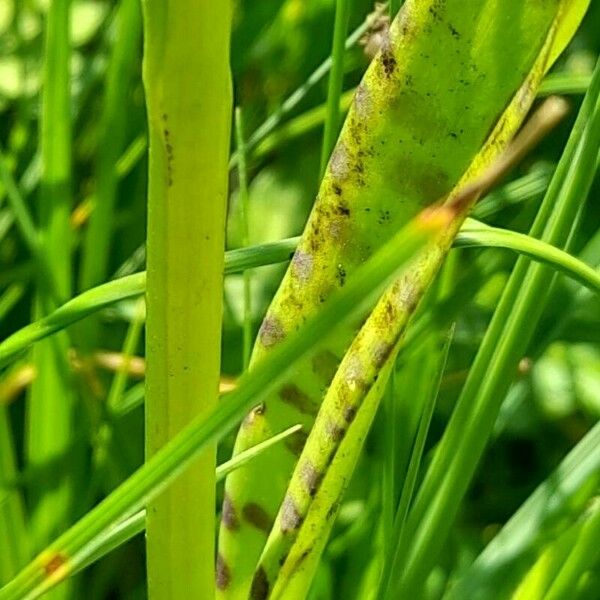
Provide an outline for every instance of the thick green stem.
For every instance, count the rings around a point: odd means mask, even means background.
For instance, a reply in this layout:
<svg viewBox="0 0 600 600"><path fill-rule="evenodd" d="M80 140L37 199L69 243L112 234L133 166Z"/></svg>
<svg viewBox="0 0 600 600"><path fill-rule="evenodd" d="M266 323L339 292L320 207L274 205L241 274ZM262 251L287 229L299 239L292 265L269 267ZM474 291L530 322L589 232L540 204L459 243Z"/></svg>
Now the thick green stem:
<svg viewBox="0 0 600 600"><path fill-rule="evenodd" d="M231 14L230 2L145 0L144 7L145 36L144 77L147 99L150 145L148 219L146 443L147 456L151 456L197 415L210 413L218 403L224 236L230 127L231 91L228 56ZM213 445L175 484L148 507L147 541L149 594L151 598L211 598L214 593L214 567L215 449Z"/></svg>

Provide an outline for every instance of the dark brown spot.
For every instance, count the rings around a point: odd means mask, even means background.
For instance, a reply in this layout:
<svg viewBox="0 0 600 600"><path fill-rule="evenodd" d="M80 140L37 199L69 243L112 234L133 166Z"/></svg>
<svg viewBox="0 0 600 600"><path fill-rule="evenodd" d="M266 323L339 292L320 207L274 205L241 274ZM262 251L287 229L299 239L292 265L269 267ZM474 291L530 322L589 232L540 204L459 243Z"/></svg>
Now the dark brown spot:
<svg viewBox="0 0 600 600"><path fill-rule="evenodd" d="M302 481L303 481L310 496L314 497L318 489L321 478L321 474L315 467L311 461L307 459L302 464L300 473Z"/></svg>
<svg viewBox="0 0 600 600"><path fill-rule="evenodd" d="M392 302L388 299L386 302L385 307L386 319L387 317L388 322L391 322L395 320L397 311L396 312L396 308Z"/></svg>
<svg viewBox="0 0 600 600"><path fill-rule="evenodd" d="M359 123L355 120L349 120L348 131L356 148L361 148L362 144L362 137L363 131ZM365 154L359 149L356 154L356 164L362 164L361 162L362 156ZM365 167L362 167L360 172L362 173ZM356 165L352 170L357 171Z"/></svg>
<svg viewBox="0 0 600 600"><path fill-rule="evenodd" d="M378 219L378 223L382 225L385 224L389 223L391 220L391 212L388 210L380 210L379 213Z"/></svg>
<svg viewBox="0 0 600 600"><path fill-rule="evenodd" d="M66 564L67 560L65 556L60 553L55 553L46 560L43 566L44 571L47 576L49 576L53 574Z"/></svg>
<svg viewBox="0 0 600 600"><path fill-rule="evenodd" d="M461 38L461 35L457 29L450 23L448 23L448 27L452 36L457 40Z"/></svg>
<svg viewBox="0 0 600 600"><path fill-rule="evenodd" d="M432 6L429 7L429 12L432 16L434 20L440 22L443 20L446 9L444 0L435 0Z"/></svg>
<svg viewBox="0 0 600 600"><path fill-rule="evenodd" d="M251 586L250 597L251 600L264 600L268 597L269 591L269 584L266 572L262 566L259 566L254 575Z"/></svg>
<svg viewBox="0 0 600 600"><path fill-rule="evenodd" d="M308 395L303 392L294 384L289 384L282 387L279 392L279 396L285 403L290 405L297 409L300 413L314 416L318 412L318 408Z"/></svg>
<svg viewBox="0 0 600 600"><path fill-rule="evenodd" d="M336 213L343 216L349 216L351 213L350 209L345 205L341 203L339 203L336 207Z"/></svg>
<svg viewBox="0 0 600 600"><path fill-rule="evenodd" d="M517 101L521 110L525 112L528 110L535 95L532 84L531 78L527 78L517 93Z"/></svg>
<svg viewBox="0 0 600 600"><path fill-rule="evenodd" d="M387 45L382 48L381 61L385 75L389 78L393 75L397 65L397 62L391 50Z"/></svg>
<svg viewBox="0 0 600 600"><path fill-rule="evenodd" d="M288 494L286 494L281 506L280 524L282 533L285 534L298 529L302 523L303 519L293 498Z"/></svg>
<svg viewBox="0 0 600 600"><path fill-rule="evenodd" d="M167 161L167 182L169 187L171 187L173 183L173 155L174 153L173 146L170 141L170 132L166 127L163 129L163 133L165 140L165 146Z"/></svg>
<svg viewBox="0 0 600 600"><path fill-rule="evenodd" d="M337 512L340 503L339 499L332 503L332 504L328 510L326 517L326 520L328 520L335 516Z"/></svg>
<svg viewBox="0 0 600 600"><path fill-rule="evenodd" d="M259 333L259 339L264 347L271 347L282 341L285 337L285 332L279 320L276 316L267 314L261 326Z"/></svg>
<svg viewBox="0 0 600 600"><path fill-rule="evenodd" d="M259 530L268 533L270 532L272 525L272 520L264 509L258 504L250 502L250 503L245 504L242 510L242 514L245 521L246 521Z"/></svg>
<svg viewBox="0 0 600 600"><path fill-rule="evenodd" d="M342 188L338 185L337 184L333 184L332 188L335 194L339 196L341 196L342 192Z"/></svg>
<svg viewBox="0 0 600 600"><path fill-rule="evenodd" d="M231 576L229 568L224 559L222 555L218 552L216 562L216 585L218 589L222 590L227 589L229 585L231 580Z"/></svg>
<svg viewBox="0 0 600 600"><path fill-rule="evenodd" d="M397 16L395 22L396 20L397 29L403 37L411 38L414 37L415 29L413 16L410 9L410 3L404 3Z"/></svg>
<svg viewBox="0 0 600 600"><path fill-rule="evenodd" d="M330 440L337 444L342 440L345 434L345 428L341 427L332 421L328 421L325 426L325 430L326 434Z"/></svg>
<svg viewBox="0 0 600 600"><path fill-rule="evenodd" d="M382 65L385 76L389 78L394 74L397 64L393 51L392 43L391 42L389 32L385 32L388 33L382 38L380 54L380 64Z"/></svg>
<svg viewBox="0 0 600 600"><path fill-rule="evenodd" d="M314 546L311 546L303 551L300 556L296 559L295 563L291 566L290 570L293 574L294 573L299 570L302 564L310 554L314 548Z"/></svg>
<svg viewBox="0 0 600 600"><path fill-rule="evenodd" d="M225 493L223 501L222 509L222 513L221 520L226 529L231 530L237 530L239 527L239 521L237 516L236 511L232 503L231 499L227 493Z"/></svg>
<svg viewBox="0 0 600 600"><path fill-rule="evenodd" d="M356 415L357 410L355 406L351 404L350 404L346 406L345 405L343 412L344 420L349 424L353 421Z"/></svg>
<svg viewBox="0 0 600 600"><path fill-rule="evenodd" d="M302 563L309 555L311 551L310 549L305 549L302 553L298 559L297 564L296 562L295 568L297 569Z"/></svg>
<svg viewBox="0 0 600 600"><path fill-rule="evenodd" d="M342 264L338 264L337 267L337 271L336 276L340 287L343 287L345 284L346 275L346 271Z"/></svg>
<svg viewBox="0 0 600 600"><path fill-rule="evenodd" d="M332 380L337 370L339 362L337 357L330 351L325 350L316 354L312 359L312 364L313 370L323 381L325 383L329 384Z"/></svg>
<svg viewBox="0 0 600 600"><path fill-rule="evenodd" d="M307 439L307 433L302 430L300 430L291 435L286 438L285 442L284 442L286 446L294 455L298 456L301 454Z"/></svg>
<svg viewBox="0 0 600 600"><path fill-rule="evenodd" d="M378 343L373 352L373 364L377 369L381 369L387 361L393 350L393 346L385 342L382 341Z"/></svg>

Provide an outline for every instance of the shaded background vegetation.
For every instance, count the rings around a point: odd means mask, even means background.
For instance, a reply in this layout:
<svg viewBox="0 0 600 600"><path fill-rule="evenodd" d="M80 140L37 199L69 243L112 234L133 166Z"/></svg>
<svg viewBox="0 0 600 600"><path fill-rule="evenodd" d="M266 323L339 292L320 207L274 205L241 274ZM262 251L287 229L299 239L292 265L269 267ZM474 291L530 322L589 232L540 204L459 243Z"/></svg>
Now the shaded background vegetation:
<svg viewBox="0 0 600 600"><path fill-rule="evenodd" d="M446 560L429 580L432 597L449 569L468 563L600 415L600 304L597 298L574 299L575 285L561 278L521 368L520 377L507 396L497 427L497 437L488 451L444 556ZM246 133L251 134L295 90L330 53L334 4L333 0L248 0L236 3L232 47L232 65L236 105L243 108ZM0 139L5 161L35 214L39 183L38 126L44 15L47 3L41 0L4 0L0 5ZM107 67L116 41L114 19L117 3L107 1L73 0L72 77L74 132L72 225L79 245L85 233L97 182L97 158L107 151L101 139ZM300 234L317 189L322 129L318 123L295 136L283 130L270 146L260 146L250 157L249 243L253 244ZM376 424L345 501L314 586L315 598L360 597L361 583L375 545L379 509L383 419ZM122 160L107 263L110 275L143 269L142 247L145 236L146 175L144 98L141 77L141 38L131 72L121 79L125 89ZM468 275L472 289L467 302L456 308L456 331L433 425L433 438L441 433L515 258L502 250L468 250L458 253L459 273ZM570 95L573 110L569 116L510 178L486 205L517 201L486 216L485 221L522 232L528 229L554 164L560 155L582 96ZM17 228L0 181L0 337L4 337L31 320L34 266ZM136 598L145 595L143 544L139 538L85 572L87 598ZM25 359L0 376L0 404L7 407L21 463L20 485L27 491L32 477L23 460L27 384L32 375ZM234 379L241 371L243 310L242 275L226 278L222 374ZM553 71L589 75L600 49L600 6L594 2L579 33ZM595 266L600 262L600 189L597 181L570 249ZM124 302L102 313L96 352L120 352L128 326L136 313L136 302ZM256 329L284 271L284 266L269 266L252 271L252 323ZM132 443L131 470L143 460L142 412L139 407L120 424ZM237 172L232 168L228 234L229 249L242 244ZM369 61L359 44L347 53L344 90L355 86ZM326 78L316 85L287 117L286 122L322 104L326 95ZM92 402L103 401L113 374L100 357ZM374 7L366 0L353 1L350 30L357 26ZM410 389L410 355L398 365L395 385ZM81 514L99 494L98 490L82 490ZM93 424L83 415L80 425L83 438L93 438ZM82 255L76 244L72 268L77 282ZM220 448L220 459L230 456L230 440ZM60 459L47 467L52 472L61 472ZM128 385L136 386L141 373L133 373ZM109 476L101 487L105 490L117 482ZM142 339L135 353L143 356Z"/></svg>

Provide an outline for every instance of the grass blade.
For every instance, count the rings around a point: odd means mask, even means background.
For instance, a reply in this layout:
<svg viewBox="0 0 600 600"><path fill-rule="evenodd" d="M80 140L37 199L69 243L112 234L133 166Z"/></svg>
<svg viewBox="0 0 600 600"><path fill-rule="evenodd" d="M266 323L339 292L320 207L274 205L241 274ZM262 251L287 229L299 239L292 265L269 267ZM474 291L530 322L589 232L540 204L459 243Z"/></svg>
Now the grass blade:
<svg viewBox="0 0 600 600"><path fill-rule="evenodd" d="M331 56L331 69L328 82L327 107L323 138L321 156L320 179L324 174L326 167L338 136L340 124L340 102L343 84L344 66L345 42L349 18L351 0L336 0L335 17L333 36L333 44Z"/></svg>
<svg viewBox="0 0 600 600"><path fill-rule="evenodd" d="M447 533L491 433L502 400L541 313L553 274L546 266L530 265L526 258L520 258L517 263L487 332L460 398L407 522L407 541L404 547L406 566L396 593L408 594L417 589L435 563L441 540ZM600 68L598 66L570 139L530 234L560 247L567 241L582 199L586 197L594 175L600 140L600 109L598 98L600 87Z"/></svg>
<svg viewBox="0 0 600 600"><path fill-rule="evenodd" d="M0 600L19 600L26 597L32 600L51 588L75 570L86 559L80 553L92 539L115 523L138 510L168 486L171 482L208 444L213 443L234 427L248 410L279 385L293 367L295 362L311 350L321 336L332 330L356 311L363 302L367 293L374 293L431 240L436 238L448 224L449 213L442 211L422 216L405 227L350 278L346 286L327 301L320 311L302 327L300 331L286 340L274 351L270 361L259 364L252 372L242 376L239 386L226 397L217 410L206 418L197 418L151 458L115 491L45 550L6 586L0 590Z"/></svg>
<svg viewBox="0 0 600 600"><path fill-rule="evenodd" d="M239 158L238 162L239 184L239 200L241 209L242 233L242 245L244 248L249 246L248 203L249 199L247 175L246 150L244 131L241 108L237 108L235 113L236 135L236 142L237 154ZM243 274L243 369L247 370L249 364L252 347L252 317L251 294L251 273L246 269Z"/></svg>
<svg viewBox="0 0 600 600"><path fill-rule="evenodd" d="M453 326L448 333L442 347L428 357L428 363L425 367L425 374L430 377L429 388L426 392L426 397L414 442L403 487L394 520L394 530L392 536L393 548L386 558L380 581L377 598L386 598L392 586L392 575L400 570L401 566L397 560L399 542L402 538L402 533L410 505L412 501L429 429L447 360L454 330Z"/></svg>
<svg viewBox="0 0 600 600"><path fill-rule="evenodd" d="M558 534L585 505L600 480L600 423L594 426L563 460L557 468L535 491L504 526L471 566L462 573L461 577L445 596L445 600L507 598L547 541Z"/></svg>
<svg viewBox="0 0 600 600"><path fill-rule="evenodd" d="M468 219L457 237L455 247L499 247L512 250L524 256L546 265L551 266L554 270L562 272L596 293L600 293L600 272L563 250L531 236L488 226L473 219Z"/></svg>
<svg viewBox="0 0 600 600"><path fill-rule="evenodd" d="M553 583L545 596L545 600L562 600L568 598L572 590L576 588L579 581L586 571L592 568L600 556L600 547L598 543L600 536L600 512L596 506L594 511L587 521L583 525L579 536L571 551L559 570Z"/></svg>
<svg viewBox="0 0 600 600"><path fill-rule="evenodd" d="M141 12L138 0L121 0L115 15L115 38L106 77L103 112L101 117L96 170L96 187L92 211L84 238L80 277L80 289L85 290L104 281L107 275L109 251L114 224L114 209L117 197L119 177L117 164L125 148L128 114L126 109L128 96L138 60L138 54L141 36Z"/></svg>
<svg viewBox="0 0 600 600"><path fill-rule="evenodd" d="M10 486L17 474L17 464L12 433L6 407L0 405L0 538L2 542L2 552L0 552L0 585L6 584L30 558L29 536L26 525L26 513L21 491Z"/></svg>
<svg viewBox="0 0 600 600"><path fill-rule="evenodd" d="M28 346L102 309L124 300L145 294L146 272L139 272L93 288L77 296L47 316L17 331L0 343L0 367L4 366L25 350ZM597 290L598 282L598 273L580 260L555 247L535 238L506 230L479 225L469 230L468 223L474 224L474 220L469 220L465 228L459 232L455 241L455 247L502 247L525 255L532 259L549 265L581 283L592 290ZM225 274L235 274L253 268L283 262L289 260L300 239L296 237L252 247L232 250L225 253Z"/></svg>
<svg viewBox="0 0 600 600"><path fill-rule="evenodd" d="M417 210L457 188L459 181L475 181L513 135L548 65L556 6L537 7L523 16L520 3L488 6L489 10L466 11L462 2L446 4L445 15L462 34L458 43L429 3L408 2L390 27L389 39L368 68L342 130L295 257L267 313L253 352L253 363L268 355L273 340L282 332L293 331L366 257ZM221 595L227 598L246 598L256 563L264 547L267 524L276 515L302 445L280 447L269 459L275 470L257 462L235 472L226 482L226 501L242 512L245 506L260 507L260 527L247 518L234 530L222 524L218 546L224 560L232 566L230 583ZM266 403L264 411L255 412L236 437L235 453L268 431L291 422L303 422L308 432L326 390L331 390L332 374L355 332L351 330L323 342L318 360L307 360L287 384ZM511 14L530 22L519 29L528 40L512 47L499 74L493 38L478 38L479 32ZM417 302L440 263L460 224L460 217L434 251L407 277L406 298ZM477 70L486 72L493 96L483 92L477 118L462 122L462 133L452 131L453 123L464 115L464 105L473 103L472 56L477 56ZM296 528L289 536L273 533L273 552L267 549L270 574L264 578L259 566L254 583L264 596L275 573L285 545L297 534ZM401 301L397 326L381 327L385 319L384 302L376 310L381 323L372 327L382 331L384 346L392 336L402 334L409 306ZM364 347L360 356L366 366L366 385L371 383L372 356ZM460 192L464 210L475 199ZM487 50L473 54L471 44L482 43ZM486 146L487 136L496 123L496 137ZM471 84L457 88L456 80L462 78ZM453 103L442 102L444 95L453 94ZM367 413L379 402L373 395ZM498 118L508 103L511 107L498 122ZM399 175L410 165L410 177ZM369 339L369 347L378 340L374 333ZM330 398L331 407L336 406L333 393ZM351 391L352 402L361 403ZM434 62L435 76L428 71ZM395 306L392 296L385 300ZM436 60L429 54L434 47ZM518 98L511 100L521 87ZM350 470L352 461L344 463Z"/></svg>
<svg viewBox="0 0 600 600"><path fill-rule="evenodd" d="M45 340L33 349L33 362L38 375L30 387L27 407L26 458L27 467L41 474L28 489L31 504L30 523L33 550L37 552L72 521L77 501L77 493L84 457L81 441L76 442L75 433L79 407L71 383L71 375L67 357L68 339L64 332L54 338ZM39 319L55 307L57 298L68 298L71 293L71 268L72 236L70 222L71 200L71 157L70 0L55 0L50 5L46 17L44 79L40 125L41 163L41 183L39 209L40 250L44 256L37 278L37 293L34 312ZM69 597L73 591L68 586L52 595L57 598ZM49 470L46 466L57 459L61 467L55 471Z"/></svg>
<svg viewBox="0 0 600 600"><path fill-rule="evenodd" d="M143 509L104 532L90 542L87 548L83 549L82 553L87 555L86 560L78 566L77 572L84 569L145 530L146 526L146 510ZM221 481L226 475L245 464L269 449L273 445L281 442L298 431L302 426L296 425L274 436L217 467L215 472L216 482Z"/></svg>

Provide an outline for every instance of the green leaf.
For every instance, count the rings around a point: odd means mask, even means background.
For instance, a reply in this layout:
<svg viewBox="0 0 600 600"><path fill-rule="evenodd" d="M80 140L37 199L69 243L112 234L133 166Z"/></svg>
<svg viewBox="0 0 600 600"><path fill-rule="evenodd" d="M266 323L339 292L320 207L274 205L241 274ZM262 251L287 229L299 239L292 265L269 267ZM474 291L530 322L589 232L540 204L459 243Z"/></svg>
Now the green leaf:
<svg viewBox="0 0 600 600"><path fill-rule="evenodd" d="M239 514L246 514L248 506L257 507L269 520L278 513L265 547L266 527L257 527L251 519L242 519L237 528L220 527L219 555L231 568L229 579L221 591L222 598L247 598L249 591L249 574L262 551L250 593L256 599L287 594L304 597L325 539L312 537L310 529L322 531L323 517L332 518L378 404L387 373L387 360L394 356L410 316L435 275L473 200L458 185L473 182L500 153L519 126L549 65L570 34L563 26L562 3L524 4L516 1L499 4L483 1L467 6L462 2L407 2L391 27L390 34L360 84L319 191L318 198L294 258L262 325L253 356L253 364L267 357L278 335L295 330L367 255L421 208L455 191L458 204L464 203L451 227L405 277L386 293L344 355L355 329L321 342L319 353L298 367L294 377L250 417L237 436L236 452L292 420L304 423L307 433L326 390L324 400L302 456L298 459L299 448L283 447L270 456L269 464L258 462L237 471L226 481L226 503ZM507 47L503 41L503 22L518 33ZM304 483L307 472L314 472L315 491ZM561 29L561 43L555 43L555 34ZM498 60L498 45L502 45L502 61ZM291 485L285 490L292 471Z"/></svg>
<svg viewBox="0 0 600 600"><path fill-rule="evenodd" d="M146 272L140 272L95 287L73 298L50 314L12 334L0 343L0 367L6 365L32 344L96 312L122 301L141 296L145 292ZM581 261L561 250L529 236L480 224L471 219L458 234L454 246L459 247L501 247L521 253L535 260L549 265L592 290L598 290L598 273ZM228 251L225 255L225 274L239 273L252 268L284 262L288 260L297 246L299 238L290 238L279 241Z"/></svg>
<svg viewBox="0 0 600 600"><path fill-rule="evenodd" d="M446 429L408 519L408 532L404 546L406 554L405 570L400 576L399 592L408 594L416 589L435 563L441 540L446 536L493 430L500 406L538 322L555 275L543 265L531 265L526 258L519 258L506 286L477 355L450 422ZM599 63L564 153L536 218L530 234L552 244L564 246L574 231L576 217L593 181L600 142L600 67Z"/></svg>
<svg viewBox="0 0 600 600"><path fill-rule="evenodd" d="M481 600L509 598L523 576L532 565L548 542L554 539L571 524L595 491L600 480L600 424L597 424L571 451L552 474L543 482L504 526L470 567L461 573L461 577L444 597L444 600L461 600L465 598Z"/></svg>
<svg viewBox="0 0 600 600"><path fill-rule="evenodd" d="M405 227L350 278L344 289L336 293L313 318L308 320L298 332L282 342L272 355L270 361L265 361L251 372L242 377L237 388L226 396L226 400L207 418L198 417L162 448L118 488L62 535L0 591L0 600L16 600L37 598L73 572L86 560L90 541L116 523L140 509L167 487L198 455L207 445L218 440L234 427L248 410L276 388L294 368L296 362L312 350L321 335L329 333L356 312L371 294L375 293L448 225L448 212L436 211L422 216Z"/></svg>
<svg viewBox="0 0 600 600"><path fill-rule="evenodd" d="M534 259L543 264L550 265L555 269L568 275L581 283L595 293L600 293L600 272L594 269L566 252L547 243L527 235L491 227L472 219L467 219L456 240L456 247L482 246L487 247L500 247L513 250L524 256Z"/></svg>
<svg viewBox="0 0 600 600"><path fill-rule="evenodd" d="M86 568L98 560L145 530L146 524L146 510L143 509L100 534L94 539L90 541L87 548L82 549L82 553L87 556L86 560L77 567L77 572ZM281 442L298 431L301 426L296 425L278 434L240 454L234 458L216 467L216 480L221 481L226 475L245 464L264 452L270 449L273 445Z"/></svg>

